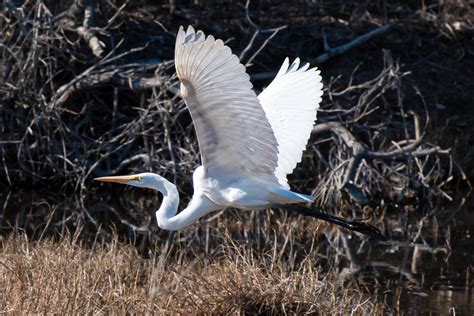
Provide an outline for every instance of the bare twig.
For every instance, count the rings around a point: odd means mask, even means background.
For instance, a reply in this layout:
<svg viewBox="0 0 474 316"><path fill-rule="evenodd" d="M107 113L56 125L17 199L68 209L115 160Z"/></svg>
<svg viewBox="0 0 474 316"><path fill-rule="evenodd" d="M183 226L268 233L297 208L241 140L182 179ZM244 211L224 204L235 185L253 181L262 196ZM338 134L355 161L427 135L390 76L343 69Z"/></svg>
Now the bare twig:
<svg viewBox="0 0 474 316"><path fill-rule="evenodd" d="M267 30L272 32L265 40L252 56L249 58L245 64L246 67L249 67L258 54L265 48L272 38L274 38L278 33L280 31L288 27L286 25L275 28Z"/></svg>
<svg viewBox="0 0 474 316"><path fill-rule="evenodd" d="M251 63L260 52L265 48L272 38L274 38L278 33L280 31L288 27L285 25L276 28L266 29L262 30L258 25L254 23L250 17L249 8L251 0L247 0L245 7L245 14L247 22L254 28L254 32L248 44L241 53L239 57L241 63L244 63L243 61L247 54L252 48L256 39L259 34L267 33L271 33L260 46L256 51L245 63L245 66L248 67L252 64Z"/></svg>
<svg viewBox="0 0 474 316"><path fill-rule="evenodd" d="M78 27L77 30L78 34L80 34L88 44L92 51L95 56L99 58L105 53L103 48L105 45L98 38L95 33L91 28L93 24L94 16L94 5L93 0L87 0L86 5L84 11L84 18L82 27Z"/></svg>

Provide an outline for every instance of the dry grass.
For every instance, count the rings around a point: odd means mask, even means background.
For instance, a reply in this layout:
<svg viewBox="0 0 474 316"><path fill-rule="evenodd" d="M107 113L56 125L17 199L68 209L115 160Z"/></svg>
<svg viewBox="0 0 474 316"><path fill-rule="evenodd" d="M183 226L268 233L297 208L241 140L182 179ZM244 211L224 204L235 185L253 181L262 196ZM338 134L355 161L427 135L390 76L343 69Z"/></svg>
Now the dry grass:
<svg viewBox="0 0 474 316"><path fill-rule="evenodd" d="M377 310L380 314L385 307L353 285L346 286L331 273L322 273L312 260L304 260L295 270L284 260L276 260L270 255L255 255L247 246L237 245L228 240L220 255L208 260L202 259L202 255L184 258L183 253L187 250L173 251L163 247L146 258L139 256L134 247L122 243L116 238L107 243L97 243L91 247L82 246L72 238L64 238L59 241L47 239L32 243L23 235L16 238L7 238L1 241L2 254L0 258L0 312L17 313L99 314L152 313L229 313L240 314L247 313L292 314L317 313L365 314Z"/></svg>
<svg viewBox="0 0 474 316"><path fill-rule="evenodd" d="M315 137L291 180L294 188L307 193L315 187L323 210L369 220L387 233L393 243L382 245L321 227L314 220L289 218L284 214L227 213L209 223L208 218L175 236L159 230L148 212L159 204L159 198L143 199L143 191L114 187L115 196L91 183L94 176L147 171L157 172L178 184L185 199L191 195L191 173L200 161L192 121L176 91L172 61L174 37L160 26L172 31L185 21L232 42L228 43L239 54L255 32L245 20L243 5L224 10L218 0L207 6L188 6L188 2L177 1L178 12L170 16L168 8L148 1L129 2L124 8L105 5L116 1L99 1L94 24L85 28L86 1L73 1L83 6L77 12L48 1L8 1L0 5L0 154L0 181L5 187L42 188L28 205L29 195L5 193L0 228L3 235L23 229L31 239L44 230L48 236L67 231L98 231L110 241L83 244L82 238L68 237L56 241L41 238L33 242L25 236L0 240L0 312L77 314L92 313L271 313L382 313L386 308L354 282L346 285L336 274L348 266L352 276L365 271L361 258L404 257L402 265L389 268L404 277L414 279L404 267L421 265L420 256L403 249L450 250L457 212L441 206L452 198L458 201L455 180L464 179L451 158L435 152L425 157L401 157L360 164L354 182L369 199L369 206L353 203L354 196L340 190L347 159L353 157L350 149L332 134ZM311 62L324 51L324 37L333 48L388 22L395 26L394 31L321 65L327 89L318 120L322 123L339 122L372 151L388 152L426 135L425 146L451 148L463 168L473 171L468 122L472 121L470 81L472 16L468 1L452 1L407 4L403 1L368 2L365 7L356 2L336 1L295 6L275 5L269 11L265 1L252 1L250 16L263 28L288 24L288 29L276 36L257 57L249 70L255 77L276 68L284 56L299 56ZM116 225L119 236L140 234L145 241L142 248L119 242L105 227ZM91 49L90 34L105 42L105 55ZM48 199L56 191L81 193L73 203L61 195ZM248 56L252 56L266 37L261 34ZM433 238L424 231L433 225L438 231ZM144 227L144 233L136 233L136 226ZM260 88L269 81L256 81Z"/></svg>

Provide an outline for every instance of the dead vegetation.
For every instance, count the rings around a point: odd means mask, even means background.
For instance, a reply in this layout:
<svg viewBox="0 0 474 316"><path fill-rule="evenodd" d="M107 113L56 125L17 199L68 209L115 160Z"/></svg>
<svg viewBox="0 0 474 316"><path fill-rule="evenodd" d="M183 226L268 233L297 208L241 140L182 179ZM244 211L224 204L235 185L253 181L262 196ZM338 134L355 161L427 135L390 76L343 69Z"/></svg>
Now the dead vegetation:
<svg viewBox="0 0 474 316"><path fill-rule="evenodd" d="M16 313L103 314L182 313L243 314L263 313L270 314L348 313L365 314L372 312L382 313L388 306L374 303L374 295L364 294L364 290L345 288L332 273L322 272L309 258L295 267L283 258L278 259L270 253L257 256L246 246L233 244L229 236L221 236L228 245L221 248L215 259L206 263L200 254L185 254L187 249L180 249L178 257L173 255L173 249L166 249L167 245L158 245L150 259L141 258L134 247L121 243L114 237L107 243L94 243L91 248L85 248L71 236L58 241L46 240L31 242L24 234L15 238L7 237L0 242L2 254L0 258L0 283L1 289L0 312Z"/></svg>
<svg viewBox="0 0 474 316"><path fill-rule="evenodd" d="M130 4L115 5L107 1L77 1L66 10L39 2L26 2L21 5L8 1L3 4L1 53L2 59L2 171L8 184L21 183L61 183L62 189L84 192L93 176L121 172L127 169L144 169L171 175L180 185L189 186L188 176L199 162L194 133L184 106L178 95L176 79L173 75L172 54L173 33L161 23L154 23L154 38L143 36L133 41L125 35L126 28L139 21L126 11ZM371 198L392 196L391 201L403 198L406 192L424 190L423 195L439 195L451 199L445 185L454 177L466 180L450 154L450 148L442 148L426 140L426 130L430 123L429 107L417 85L410 87L410 70L401 70L400 63L389 50L382 50L379 72L364 80L359 79L360 64L348 75L327 78L327 92L319 118L320 125L315 128L311 154L317 156L313 164L306 159L300 168L307 179L312 175L318 184L316 189L321 205L334 205L339 208L344 201L340 193L343 187L357 202L367 202ZM270 67L255 59L261 52L278 48L282 44L275 36L288 25L265 29L256 24L248 1L240 10L245 27L243 36L251 36L245 47L235 49L250 69ZM322 50L317 57L307 59L322 63L364 43L375 35L388 37L395 27L388 23L377 32L371 30L336 47L327 43L331 40L325 28L334 27L334 23L321 22ZM337 139L327 147L320 138L326 132L333 132ZM457 36L461 36L471 26L463 18L459 21ZM266 71L253 75L260 79L273 76ZM416 13L428 17L430 8L423 7ZM453 10L454 3L445 4L444 10ZM168 17L163 17L163 23L174 24ZM396 6L387 4L386 8L395 10ZM407 102L405 95L416 96ZM187 12L184 8L177 15Z"/></svg>
<svg viewBox="0 0 474 316"><path fill-rule="evenodd" d="M289 6L279 1L242 2L237 5L218 0L209 5L171 1L172 7L145 2L74 1L72 6L41 1L5 1L0 4L0 182L9 192L1 192L3 211L0 223L2 235L24 231L36 244L23 239L4 239L1 288L6 289L2 309L16 311L31 305L30 313L41 313L50 305L63 312L107 312L185 311L190 308L210 312L302 312L343 313L357 307L363 312L379 308L365 299L354 283L346 290L335 281L376 270L399 276L402 282L423 286L418 276L421 261L427 253L443 270L453 252L456 238L464 238L468 232L458 219L465 203L474 160L469 124L473 122L472 99L473 42L472 5L464 1L421 1L417 4L406 4L402 1L382 1L363 5L346 1L316 2ZM95 186L91 181L96 176L148 171L160 173L177 184L186 203L191 193L191 174L199 163L199 151L190 117L179 95L172 61L175 29L181 24L191 24L226 40L247 66L257 89L264 88L285 56L299 57L321 67L326 92L308 150L289 181L294 189L316 195L318 208L349 217L363 219L381 228L392 242L378 243L328 227L313 220L290 216L277 210L255 213L228 210L221 216L212 216L177 234L159 231L151 214L160 202L159 197L136 190ZM57 244L43 236L76 235ZM118 244L111 227L128 243ZM64 300L63 291L78 300ZM467 254L464 270L474 258ZM94 242L96 236L111 243Z"/></svg>

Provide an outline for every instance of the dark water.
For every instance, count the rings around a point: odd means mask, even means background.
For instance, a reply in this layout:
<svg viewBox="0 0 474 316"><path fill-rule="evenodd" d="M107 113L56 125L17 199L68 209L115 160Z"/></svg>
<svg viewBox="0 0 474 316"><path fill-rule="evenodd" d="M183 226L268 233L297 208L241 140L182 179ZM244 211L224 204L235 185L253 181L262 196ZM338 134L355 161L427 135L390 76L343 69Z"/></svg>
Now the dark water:
<svg viewBox="0 0 474 316"><path fill-rule="evenodd" d="M425 245L426 249L421 249L417 262L413 260L414 244L399 238L377 246L372 250L367 262L368 267L360 272L369 292L377 292L380 303L385 304L396 314L403 315L474 315L474 236L474 212L472 208L455 209L449 225L450 232L443 232L451 237L448 241L441 238L436 242L417 242L417 245ZM110 205L116 205L115 212L125 208L118 206L124 203L119 196L109 196L104 200L97 199L84 206L84 200L77 197L66 198L62 195L52 193L48 195L31 192L20 194L0 193L0 233L6 235L15 231L17 226L29 234L40 236L48 218L54 215L55 221L72 227L79 217L88 219L87 209L92 210L94 218L104 224L117 222L116 214L110 211ZM130 208L153 208L153 205L129 205ZM123 218L128 219L124 211ZM157 201L150 203L157 205Z"/></svg>
<svg viewBox="0 0 474 316"><path fill-rule="evenodd" d="M391 302L388 302L392 308L408 315L424 315L428 314L437 315L474 315L474 294L471 286L460 286L444 285L435 288L418 291L414 291L410 293L403 293L400 297L399 301L395 300Z"/></svg>
<svg viewBox="0 0 474 316"><path fill-rule="evenodd" d="M400 314L407 315L474 315L474 238L473 234L474 222L474 210L470 208L463 208L456 213L456 217L452 221L448 234L452 236L448 242L444 241L444 247L431 247L430 251L421 252L419 259L415 267L412 262L413 247L407 247L409 256L405 257L401 256L395 257L385 256L386 262L392 266L403 266L406 270L400 274L400 282L394 286L390 292L382 296L387 305ZM398 287L401 283L404 286Z"/></svg>
<svg viewBox="0 0 474 316"><path fill-rule="evenodd" d="M417 287L394 287L389 293L381 294L380 299L388 305L396 314L405 315L474 315L474 299L473 280L469 273L467 268L464 275L454 275L450 278L443 276L432 276L423 286Z"/></svg>

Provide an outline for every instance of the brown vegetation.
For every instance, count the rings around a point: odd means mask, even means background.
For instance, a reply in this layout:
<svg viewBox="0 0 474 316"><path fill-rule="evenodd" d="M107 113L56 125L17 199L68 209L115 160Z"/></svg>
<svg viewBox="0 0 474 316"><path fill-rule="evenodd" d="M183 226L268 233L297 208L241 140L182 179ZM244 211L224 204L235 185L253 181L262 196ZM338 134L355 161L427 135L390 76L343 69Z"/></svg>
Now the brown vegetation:
<svg viewBox="0 0 474 316"><path fill-rule="evenodd" d="M185 311L190 308L204 312L319 312L385 311L379 296L362 288L366 280L398 279L397 287L423 288L426 273L457 273L456 280L470 286L474 255L463 250L472 247L468 193L474 168L472 131L474 90L473 6L467 1L374 1L363 4L353 1L300 1L294 6L282 1L231 2L171 1L172 7L145 1L8 1L0 3L0 185L1 208L0 231L6 237L2 240L0 310L37 313L52 310L62 313ZM175 31L179 25L192 25L226 40L247 66L257 90L266 86L284 57L299 57L321 67L326 90L309 148L289 181L296 190L317 195L317 208L349 217L363 219L381 228L391 242L378 242L351 235L327 225L274 210L258 213L229 210L220 216L212 216L176 234L157 230L152 213L161 201L154 194L123 187L96 186L91 179L96 176L148 171L157 172L178 184L185 204L192 191L191 174L199 163L199 151L190 117L180 97L172 63ZM379 290L392 291L390 282ZM358 282L349 277L366 276Z"/></svg>
<svg viewBox="0 0 474 316"><path fill-rule="evenodd" d="M386 305L374 303L374 295L364 294L365 290L347 287L332 273L323 272L315 266L311 255L296 267L283 257L270 253L255 254L248 246L234 244L229 236L223 236L223 244L216 259L208 260L185 249L180 249L177 256L172 256L174 245L157 246L150 259L141 258L134 247L120 242L115 237L106 243L95 243L89 248L85 248L73 238L64 238L59 241L45 240L30 242L25 234L14 238L5 238L0 243L2 254L0 258L0 285L1 289L0 311L6 313L35 314L39 313L80 314L204 313L223 314L246 314L250 313L291 314L320 313L324 314L347 313L367 314L387 310Z"/></svg>

